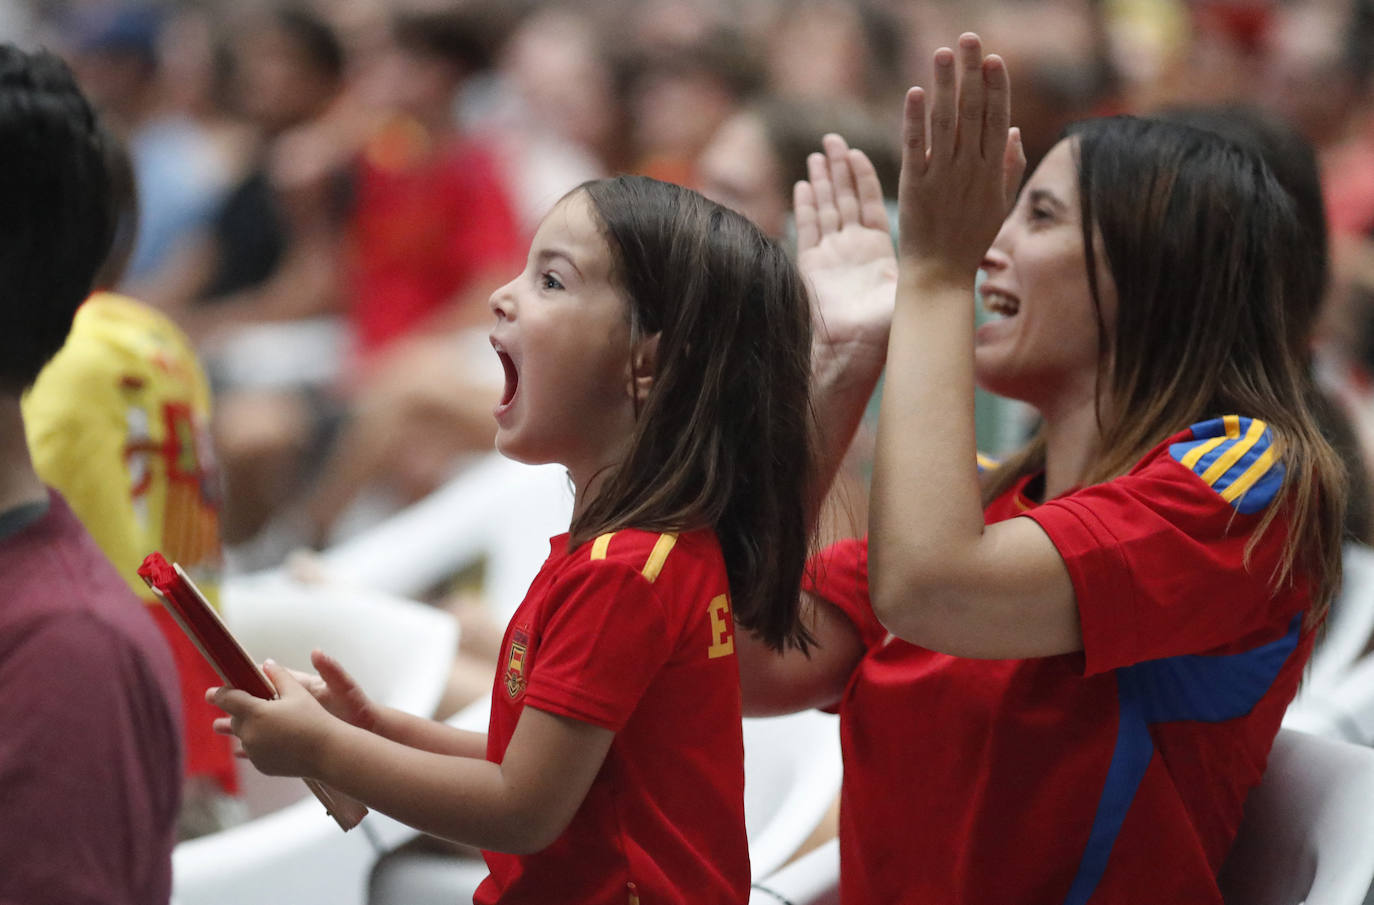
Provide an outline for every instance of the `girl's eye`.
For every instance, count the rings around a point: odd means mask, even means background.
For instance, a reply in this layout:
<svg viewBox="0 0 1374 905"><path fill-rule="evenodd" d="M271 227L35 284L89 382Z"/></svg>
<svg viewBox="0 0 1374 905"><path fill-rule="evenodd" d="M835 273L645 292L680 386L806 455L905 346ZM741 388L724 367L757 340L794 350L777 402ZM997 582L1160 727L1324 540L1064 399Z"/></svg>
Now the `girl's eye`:
<svg viewBox="0 0 1374 905"><path fill-rule="evenodd" d="M541 288L548 290L560 290L564 288L562 284L556 276L550 272L546 272L540 275Z"/></svg>
<svg viewBox="0 0 1374 905"><path fill-rule="evenodd" d="M1037 206L1031 206L1029 213L1029 219L1033 222L1043 222L1051 220L1053 216L1052 212L1046 208Z"/></svg>

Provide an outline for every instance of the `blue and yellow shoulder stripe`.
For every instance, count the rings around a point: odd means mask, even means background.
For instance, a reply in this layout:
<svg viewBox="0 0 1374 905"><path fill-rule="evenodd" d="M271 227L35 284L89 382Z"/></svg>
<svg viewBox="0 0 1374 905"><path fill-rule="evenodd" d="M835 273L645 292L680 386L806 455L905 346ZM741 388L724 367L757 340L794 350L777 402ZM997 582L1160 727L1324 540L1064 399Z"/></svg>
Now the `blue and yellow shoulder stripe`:
<svg viewBox="0 0 1374 905"><path fill-rule="evenodd" d="M1191 425L1192 439L1169 445L1170 456L1195 473L1241 513L1249 514L1261 511L1275 499L1283 483L1285 468L1280 458L1280 444L1265 421L1236 415L1226 416Z"/></svg>
<svg viewBox="0 0 1374 905"><path fill-rule="evenodd" d="M979 473L996 469L1002 464L997 460L980 452L976 452L976 459L977 468Z"/></svg>

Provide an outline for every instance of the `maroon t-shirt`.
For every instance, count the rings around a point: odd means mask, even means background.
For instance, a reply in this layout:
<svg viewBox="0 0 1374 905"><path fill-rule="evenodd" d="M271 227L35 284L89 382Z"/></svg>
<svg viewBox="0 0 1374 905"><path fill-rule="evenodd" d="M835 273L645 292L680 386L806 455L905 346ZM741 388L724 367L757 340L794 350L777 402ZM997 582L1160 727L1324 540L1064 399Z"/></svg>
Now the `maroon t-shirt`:
<svg viewBox="0 0 1374 905"><path fill-rule="evenodd" d="M49 509L36 520L0 536L0 814L0 905L150 905L169 901L176 816L180 805L181 769L178 683L171 655L151 618L58 494L51 492Z"/></svg>

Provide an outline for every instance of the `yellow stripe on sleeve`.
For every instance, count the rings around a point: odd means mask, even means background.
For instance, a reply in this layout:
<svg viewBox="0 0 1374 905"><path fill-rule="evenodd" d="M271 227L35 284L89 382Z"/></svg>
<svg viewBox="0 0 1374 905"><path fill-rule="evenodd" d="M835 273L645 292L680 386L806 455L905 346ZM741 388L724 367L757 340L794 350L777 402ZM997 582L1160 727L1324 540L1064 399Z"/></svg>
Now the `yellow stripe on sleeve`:
<svg viewBox="0 0 1374 905"><path fill-rule="evenodd" d="M1202 457L1229 439L1226 435L1212 438L1193 447L1180 461L1188 469L1193 470Z"/></svg>
<svg viewBox="0 0 1374 905"><path fill-rule="evenodd" d="M1206 471L1201 474L1202 480L1211 486L1244 456L1262 436L1265 429L1265 422L1254 418L1245 437L1235 443L1212 464Z"/></svg>
<svg viewBox="0 0 1374 905"><path fill-rule="evenodd" d="M643 576L651 583L657 579L670 552L673 548L677 540L677 534L667 533L659 536L642 571Z"/></svg>
<svg viewBox="0 0 1374 905"><path fill-rule="evenodd" d="M1240 437L1240 432L1239 415L1227 415L1222 417L1225 437L1235 439Z"/></svg>
<svg viewBox="0 0 1374 905"><path fill-rule="evenodd" d="M1277 458L1277 444L1271 444L1244 472L1221 493L1222 498L1228 502L1233 502L1239 498L1267 473Z"/></svg>
<svg viewBox="0 0 1374 905"><path fill-rule="evenodd" d="M593 561L605 559L611 539L616 532L608 532L597 537L593 543L590 558Z"/></svg>

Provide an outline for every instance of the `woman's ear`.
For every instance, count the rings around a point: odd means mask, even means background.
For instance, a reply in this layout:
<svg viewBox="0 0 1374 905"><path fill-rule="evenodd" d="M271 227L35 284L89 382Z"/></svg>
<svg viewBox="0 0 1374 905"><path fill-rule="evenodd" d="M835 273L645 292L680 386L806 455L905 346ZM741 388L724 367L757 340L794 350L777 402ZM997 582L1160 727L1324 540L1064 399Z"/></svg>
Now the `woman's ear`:
<svg viewBox="0 0 1374 905"><path fill-rule="evenodd" d="M631 370L629 390L631 397L637 405L643 404L646 400L653 383L657 362L657 355L660 333L654 333L640 341L632 351L631 362Z"/></svg>

